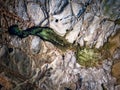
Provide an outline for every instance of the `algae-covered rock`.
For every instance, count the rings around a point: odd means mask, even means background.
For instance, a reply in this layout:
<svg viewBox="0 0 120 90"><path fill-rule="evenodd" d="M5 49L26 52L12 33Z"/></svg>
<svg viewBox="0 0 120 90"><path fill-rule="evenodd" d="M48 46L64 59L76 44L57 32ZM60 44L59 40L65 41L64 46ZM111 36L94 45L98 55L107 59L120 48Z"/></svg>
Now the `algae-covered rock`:
<svg viewBox="0 0 120 90"><path fill-rule="evenodd" d="M119 30L120 32L120 5L119 0L0 0L0 89L15 90L115 90L119 89L119 85L115 86L117 84L119 84L119 61L120 35Z"/></svg>
<svg viewBox="0 0 120 90"><path fill-rule="evenodd" d="M98 63L102 60L100 52L94 49L88 48L84 48L82 49L78 48L76 56L77 58L77 62L81 65L88 67L96 66Z"/></svg>

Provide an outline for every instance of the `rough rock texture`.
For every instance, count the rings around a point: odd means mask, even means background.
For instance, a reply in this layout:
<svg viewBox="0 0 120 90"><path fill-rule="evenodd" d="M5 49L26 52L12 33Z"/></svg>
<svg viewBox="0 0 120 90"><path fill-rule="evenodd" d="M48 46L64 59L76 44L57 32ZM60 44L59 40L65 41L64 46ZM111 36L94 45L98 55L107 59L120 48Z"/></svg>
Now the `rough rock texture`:
<svg viewBox="0 0 120 90"><path fill-rule="evenodd" d="M41 40L39 37L34 37L32 40L31 45L31 49L34 55L35 52L35 54L38 53L39 53L39 52L41 48L40 49L41 44L40 46Z"/></svg>
<svg viewBox="0 0 120 90"><path fill-rule="evenodd" d="M0 89L3 90L120 90L120 75L119 71L120 67L120 9L120 5L119 0L0 0ZM75 44L76 45L81 48L90 48L94 49L95 48L100 49L102 54L106 56L102 62L95 67L86 67L81 65L77 62L76 51L68 48L68 49L63 51L56 47L50 42L44 41L40 38L36 36L29 36L23 39L8 33L8 27L14 24L18 24L21 29L28 28L35 26L40 26L49 27L53 29L57 34L64 37L68 42L73 44L73 48Z"/></svg>
<svg viewBox="0 0 120 90"><path fill-rule="evenodd" d="M76 58L74 57L74 53L73 53L70 51L69 51L65 54L65 58L63 60L62 57L56 57L56 59L50 64L50 67L54 68L52 69L54 70L51 70L52 75L51 73L50 79L51 79L53 84L55 84L55 85L59 83L58 89L60 89L62 85L68 83L72 83L73 85L75 84L77 85L73 87L71 86L68 87L73 89L71 90L80 90L78 89L87 90L89 88L91 90L101 90L103 89L102 84L103 84L105 88L109 90L113 90L114 88L115 79L110 75L110 70L112 63L111 61L104 61L104 63L101 67L97 68L89 68L87 69L81 66L77 63L76 62Z"/></svg>

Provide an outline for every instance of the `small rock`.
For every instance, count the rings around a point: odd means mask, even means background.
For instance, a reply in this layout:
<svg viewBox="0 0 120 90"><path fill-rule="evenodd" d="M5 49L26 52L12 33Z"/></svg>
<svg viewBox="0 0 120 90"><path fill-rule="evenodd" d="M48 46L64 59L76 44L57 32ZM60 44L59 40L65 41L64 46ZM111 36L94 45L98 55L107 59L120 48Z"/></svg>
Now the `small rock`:
<svg viewBox="0 0 120 90"><path fill-rule="evenodd" d="M72 3L72 7L74 15L77 16L79 12L82 7L82 5L77 3L73 1Z"/></svg>
<svg viewBox="0 0 120 90"><path fill-rule="evenodd" d="M79 46L84 46L84 41L82 37L78 40L78 43L81 45Z"/></svg>
<svg viewBox="0 0 120 90"><path fill-rule="evenodd" d="M117 49L114 54L113 57L115 59L119 59L120 61L120 49Z"/></svg>
<svg viewBox="0 0 120 90"><path fill-rule="evenodd" d="M15 47L21 47L22 41L19 37L15 36L16 37L12 37L10 44L14 46Z"/></svg>
<svg viewBox="0 0 120 90"><path fill-rule="evenodd" d="M93 22L92 21L88 28L87 32L85 34L84 40L88 42L85 44L89 45L94 42L95 38L96 38L97 30L98 29L100 25L99 26L100 19L99 21L100 18L96 16L95 15Z"/></svg>
<svg viewBox="0 0 120 90"><path fill-rule="evenodd" d="M68 0L56 0L58 1L54 0L53 0L55 5L54 5L53 9L50 10L52 10L52 14L55 14L53 15L61 13L67 5L68 4Z"/></svg>
<svg viewBox="0 0 120 90"><path fill-rule="evenodd" d="M106 60L104 60L103 63L103 69L109 72L111 71L112 61Z"/></svg>
<svg viewBox="0 0 120 90"><path fill-rule="evenodd" d="M71 59L69 63L69 67L74 68L76 63L76 59L74 55L71 57Z"/></svg>
<svg viewBox="0 0 120 90"><path fill-rule="evenodd" d="M72 28L72 24L75 22L75 18L72 14L71 10L69 9L71 8L69 4L68 4L60 14L54 15L50 15L50 27L53 28L56 33L61 36L64 36L66 32L66 30L70 30ZM55 6L51 4L50 8L54 7L52 6ZM50 9L52 10L54 9Z"/></svg>
<svg viewBox="0 0 120 90"><path fill-rule="evenodd" d="M42 23L45 19L44 13L43 13L42 9L41 9L39 4L32 3L28 3L27 6L28 14L33 21L34 21L35 25L38 25Z"/></svg>
<svg viewBox="0 0 120 90"><path fill-rule="evenodd" d="M80 19L80 21L76 23L76 24L73 28L73 30L69 33L67 34L66 38L68 41L68 42L72 43L77 39L79 32L80 34L80 29L82 25L82 21Z"/></svg>
<svg viewBox="0 0 120 90"><path fill-rule="evenodd" d="M35 54L39 53L40 49L40 47L41 39L39 37L35 36L32 40L31 45L31 49L33 54Z"/></svg>
<svg viewBox="0 0 120 90"><path fill-rule="evenodd" d="M23 1L25 0L21 0L18 2L18 6L16 5L17 6L16 9L18 16L19 16L25 20L29 20L27 14L26 9L26 5L25 7L26 3Z"/></svg>
<svg viewBox="0 0 120 90"><path fill-rule="evenodd" d="M103 46L104 43L107 42L108 37L113 33L114 29L113 26L114 28L114 23L110 21L104 21L106 22L102 22L102 28L100 29L102 29L101 33L98 37L97 42L95 47L98 48L101 46Z"/></svg>

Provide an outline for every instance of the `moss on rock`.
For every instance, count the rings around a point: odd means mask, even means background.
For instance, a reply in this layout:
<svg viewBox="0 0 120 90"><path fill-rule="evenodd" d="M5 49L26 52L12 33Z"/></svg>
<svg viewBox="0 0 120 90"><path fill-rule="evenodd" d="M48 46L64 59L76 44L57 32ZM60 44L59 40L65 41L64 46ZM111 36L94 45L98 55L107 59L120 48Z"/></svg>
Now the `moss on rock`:
<svg viewBox="0 0 120 90"><path fill-rule="evenodd" d="M77 61L80 65L88 67L92 67L97 65L100 60L101 62L101 57L99 56L101 56L98 50L97 49L87 48L80 48L82 49L78 48L77 51L76 58L77 56Z"/></svg>

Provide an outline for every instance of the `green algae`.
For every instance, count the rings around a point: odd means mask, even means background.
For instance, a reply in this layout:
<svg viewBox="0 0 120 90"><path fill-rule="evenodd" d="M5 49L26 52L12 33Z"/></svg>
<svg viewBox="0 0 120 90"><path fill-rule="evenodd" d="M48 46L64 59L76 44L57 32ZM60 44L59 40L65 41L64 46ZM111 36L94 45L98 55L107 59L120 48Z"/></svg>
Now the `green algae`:
<svg viewBox="0 0 120 90"><path fill-rule="evenodd" d="M105 56L103 54L102 57L100 51L101 53L101 51L97 49L93 48L85 47L81 47L78 45L76 45L68 43L66 39L63 38L65 37L62 37L56 34L51 28L45 27L35 27L29 28L25 30L20 30L17 25L12 25L14 26L11 26L8 30L11 35L16 35L21 38L24 38L30 35L34 35L38 36L42 39L46 41L49 41L50 42L58 48L64 52L64 51L68 50L72 50L76 52L76 58L78 63L83 66L88 67L92 67L97 65ZM104 45L104 49L103 47L101 50L105 50L103 52L107 53L105 52L109 47L108 48L107 43L105 47Z"/></svg>
<svg viewBox="0 0 120 90"><path fill-rule="evenodd" d="M36 26L27 29L25 30L20 30L18 27L18 25L12 25L14 26L10 26L8 29L9 33L12 35L16 35L21 38L24 38L30 35L34 35L39 37L43 40L48 41L54 44L55 46L60 47L64 47L65 48L70 46L70 44L66 41L68 40L66 40L62 37L57 35L53 30L53 29L46 27L34 27Z"/></svg>
<svg viewBox="0 0 120 90"><path fill-rule="evenodd" d="M21 38L23 38L23 34L21 30L20 31L17 25L14 25L10 27L9 28L8 30L11 35L16 35L20 37Z"/></svg>
<svg viewBox="0 0 120 90"><path fill-rule="evenodd" d="M77 61L80 65L88 67L92 67L97 65L97 64L101 59L99 51L97 49L89 48L83 47L85 48L80 48L78 47L76 55L77 59Z"/></svg>

